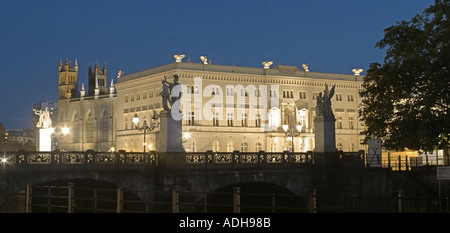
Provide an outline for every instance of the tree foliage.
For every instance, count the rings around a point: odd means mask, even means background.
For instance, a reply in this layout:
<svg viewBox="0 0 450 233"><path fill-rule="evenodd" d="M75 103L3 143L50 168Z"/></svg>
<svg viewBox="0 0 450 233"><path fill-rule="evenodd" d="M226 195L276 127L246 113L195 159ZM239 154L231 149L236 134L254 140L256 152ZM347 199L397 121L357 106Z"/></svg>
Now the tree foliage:
<svg viewBox="0 0 450 233"><path fill-rule="evenodd" d="M0 142L4 142L7 141L6 129L4 127L2 123L0 123Z"/></svg>
<svg viewBox="0 0 450 233"><path fill-rule="evenodd" d="M450 0L436 0L435 3L408 21L402 21L384 30L385 34L383 39L376 43L376 47L387 50L383 64L377 63L371 64L363 80L363 89L360 93L362 100L362 107L359 112L366 126L364 133L367 138L381 138L385 148L395 150L410 149L427 151L448 146L450 135L449 136L450 120L448 115L449 105L450 60L450 23L448 19L450 11Z"/></svg>

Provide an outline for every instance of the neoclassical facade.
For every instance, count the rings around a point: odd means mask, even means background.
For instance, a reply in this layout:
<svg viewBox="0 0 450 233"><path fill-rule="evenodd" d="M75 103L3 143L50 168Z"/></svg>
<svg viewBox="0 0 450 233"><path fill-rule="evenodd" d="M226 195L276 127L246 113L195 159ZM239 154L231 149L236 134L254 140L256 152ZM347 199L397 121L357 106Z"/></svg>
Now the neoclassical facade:
<svg viewBox="0 0 450 233"><path fill-rule="evenodd" d="M325 85L336 87L332 102L332 107L336 120L336 146L338 150L349 151L357 151L365 148L361 143L364 138L360 134L364 127L358 116L358 106L361 102L358 93L362 83L361 70L354 70L355 75L311 72L305 64L302 70L295 66L280 65L271 67L272 62L264 62L260 68L208 64L206 57L202 57L200 63L182 62L183 56L177 56L174 63L119 77L116 85L117 95L115 116L116 122L116 148L128 151L159 150L156 148L158 137L158 120L154 120L163 109L161 94L164 78L170 83L176 74L182 87L181 109L182 113L183 146L186 151L196 152L209 150L230 152L236 150L247 152L261 151L276 152L288 150L296 152L314 150L314 121L317 96L324 91ZM144 133L136 129L133 118L137 116L140 120L137 126L141 126L144 121L156 127L150 132L146 132L144 145ZM301 129L294 137L288 137L282 126L286 124L290 128Z"/></svg>

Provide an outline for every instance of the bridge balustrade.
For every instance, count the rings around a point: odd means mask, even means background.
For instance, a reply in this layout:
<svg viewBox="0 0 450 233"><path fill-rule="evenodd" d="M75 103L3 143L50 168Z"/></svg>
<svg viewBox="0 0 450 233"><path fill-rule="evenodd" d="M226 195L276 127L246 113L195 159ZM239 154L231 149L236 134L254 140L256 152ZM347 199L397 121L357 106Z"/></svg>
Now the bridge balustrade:
<svg viewBox="0 0 450 233"><path fill-rule="evenodd" d="M289 166L309 165L313 163L313 156L312 152L302 152L292 153L286 151L284 152L266 152L262 151L258 152L241 152L237 151L231 152L218 152L208 151L206 152L186 153L186 165L190 167L213 168L231 168L235 169L240 168L244 169L253 168L277 168Z"/></svg>
<svg viewBox="0 0 450 233"><path fill-rule="evenodd" d="M156 166L157 162L157 157L156 152L145 153L133 152L117 152L113 153L109 152L88 151L83 152L68 152L54 151L50 152L28 151L4 152L3 153L2 159L4 159L3 168L11 172L18 170L60 169L75 168L105 169L118 168L123 169L150 168Z"/></svg>

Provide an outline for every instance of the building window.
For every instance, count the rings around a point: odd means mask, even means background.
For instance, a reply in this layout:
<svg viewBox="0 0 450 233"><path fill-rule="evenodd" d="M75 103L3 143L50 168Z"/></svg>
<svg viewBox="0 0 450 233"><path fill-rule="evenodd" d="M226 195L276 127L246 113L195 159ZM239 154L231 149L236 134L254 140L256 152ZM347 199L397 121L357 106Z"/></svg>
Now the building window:
<svg viewBox="0 0 450 233"><path fill-rule="evenodd" d="M337 129L342 129L342 117L337 117L336 122L337 125L336 126Z"/></svg>
<svg viewBox="0 0 450 233"><path fill-rule="evenodd" d="M354 148L353 143L349 143L349 150L350 152L354 151Z"/></svg>
<svg viewBox="0 0 450 233"><path fill-rule="evenodd" d="M354 129L353 117L349 117L349 129Z"/></svg>
<svg viewBox="0 0 450 233"><path fill-rule="evenodd" d="M227 126L233 126L233 117L234 119L233 113L227 113Z"/></svg>
<svg viewBox="0 0 450 233"><path fill-rule="evenodd" d="M147 97L147 91L144 91L143 94L143 99L146 99Z"/></svg>
<svg viewBox="0 0 450 233"><path fill-rule="evenodd" d="M134 101L134 94L131 94L130 98L131 97L130 101Z"/></svg>
<svg viewBox="0 0 450 233"><path fill-rule="evenodd" d="M125 103L128 102L128 95L125 95L124 100Z"/></svg>
<svg viewBox="0 0 450 233"><path fill-rule="evenodd" d="M229 87L226 88L227 92L227 96L233 96L234 95L233 88Z"/></svg>
<svg viewBox="0 0 450 233"><path fill-rule="evenodd" d="M300 91L299 94L299 99L306 99L306 92L304 91Z"/></svg>
<svg viewBox="0 0 450 233"><path fill-rule="evenodd" d="M218 152L219 150L219 142L218 141L214 141L212 147L213 152Z"/></svg>
<svg viewBox="0 0 450 233"><path fill-rule="evenodd" d="M248 152L248 144L246 142L242 142L241 145L241 152Z"/></svg>
<svg viewBox="0 0 450 233"><path fill-rule="evenodd" d="M260 127L261 125L261 119L260 114L256 114L255 125L256 127Z"/></svg>
<svg viewBox="0 0 450 233"><path fill-rule="evenodd" d="M233 152L234 149L233 142L231 142L231 141L227 143L227 152Z"/></svg>
<svg viewBox="0 0 450 233"><path fill-rule="evenodd" d="M137 101L140 100L141 94L142 93L138 93L136 99Z"/></svg>
<svg viewBox="0 0 450 233"><path fill-rule="evenodd" d="M248 123L247 114L243 113L242 116L242 127L247 127L248 125Z"/></svg>
<svg viewBox="0 0 450 233"><path fill-rule="evenodd" d="M256 97L260 97L261 96L259 88L258 91L256 88L254 91L254 96Z"/></svg>
<svg viewBox="0 0 450 233"><path fill-rule="evenodd" d="M213 126L219 126L219 113L215 112L213 114Z"/></svg>
<svg viewBox="0 0 450 233"><path fill-rule="evenodd" d="M244 89L241 89L241 96L246 96L247 97L248 96L248 92Z"/></svg>
<svg viewBox="0 0 450 233"><path fill-rule="evenodd" d="M348 101L353 102L354 100L353 95L351 94L349 95L348 96Z"/></svg>
<svg viewBox="0 0 450 233"><path fill-rule="evenodd" d="M256 152L258 152L262 150L262 146L261 143L257 142L256 142L255 146L256 150Z"/></svg>
<svg viewBox="0 0 450 233"><path fill-rule="evenodd" d="M341 143L338 143L337 146L337 150L342 151L343 149L343 147Z"/></svg>
<svg viewBox="0 0 450 233"><path fill-rule="evenodd" d="M336 101L342 101L342 94L336 94Z"/></svg>
<svg viewBox="0 0 450 233"><path fill-rule="evenodd" d="M188 113L188 118L187 122L188 120L188 125L194 126L195 125L194 122L195 118L194 116L194 112L190 111Z"/></svg>
<svg viewBox="0 0 450 233"><path fill-rule="evenodd" d="M270 97L271 97L277 98L278 94L277 96L277 91L275 90L270 90Z"/></svg>

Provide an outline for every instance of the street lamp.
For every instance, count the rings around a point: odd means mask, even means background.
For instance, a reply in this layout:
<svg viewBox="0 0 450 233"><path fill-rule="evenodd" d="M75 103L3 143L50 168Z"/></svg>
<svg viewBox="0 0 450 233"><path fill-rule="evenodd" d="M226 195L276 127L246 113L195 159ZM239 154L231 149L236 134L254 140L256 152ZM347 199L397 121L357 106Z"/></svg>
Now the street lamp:
<svg viewBox="0 0 450 233"><path fill-rule="evenodd" d="M187 141L190 137L190 133L188 132L186 132L183 134L182 143L186 143Z"/></svg>
<svg viewBox="0 0 450 233"><path fill-rule="evenodd" d="M58 130L59 129L51 128L52 135L51 133L51 137L55 139L55 144L54 149L58 149L59 140L63 138L63 136L66 136L69 132L70 131L68 127L63 127Z"/></svg>
<svg viewBox="0 0 450 233"><path fill-rule="evenodd" d="M282 127L287 137L291 137L292 141L292 152L294 152L294 141L295 137L299 136L301 132L302 128L302 125L296 125L296 127L295 128L291 127L287 124L283 124Z"/></svg>
<svg viewBox="0 0 450 233"><path fill-rule="evenodd" d="M133 122L135 125L135 129L139 130L144 132L144 137L143 148L144 154L145 152L147 143L146 142L146 133L149 132L153 131L155 129L155 125L156 115L153 115L149 126L146 121L145 119L143 123L139 128L138 124L140 120L136 113L135 116L133 118Z"/></svg>

